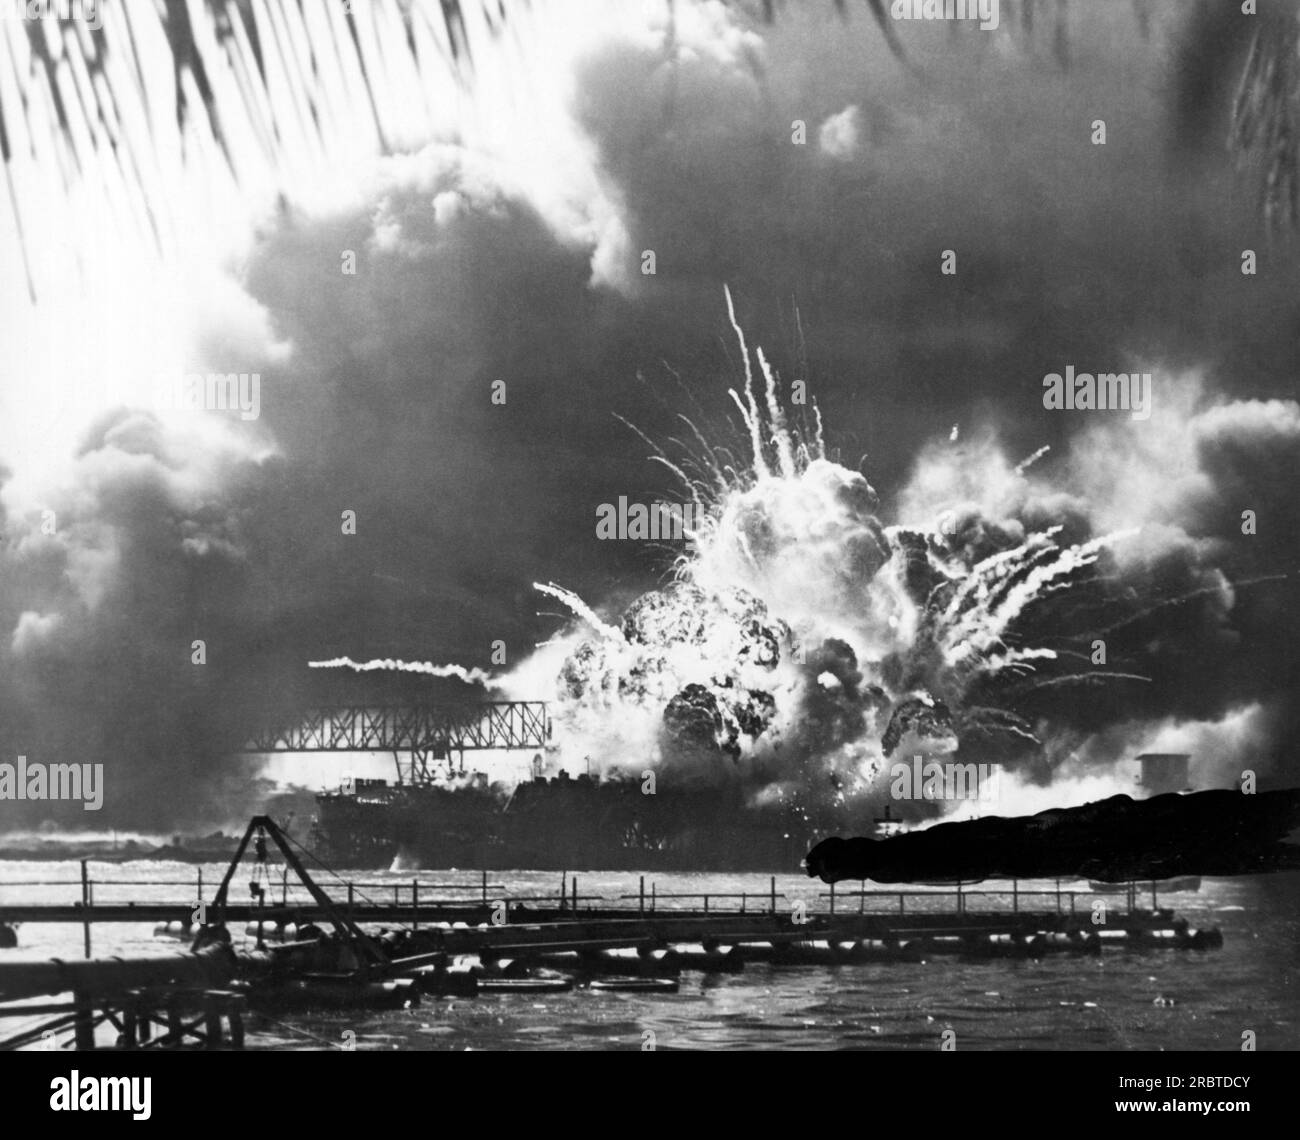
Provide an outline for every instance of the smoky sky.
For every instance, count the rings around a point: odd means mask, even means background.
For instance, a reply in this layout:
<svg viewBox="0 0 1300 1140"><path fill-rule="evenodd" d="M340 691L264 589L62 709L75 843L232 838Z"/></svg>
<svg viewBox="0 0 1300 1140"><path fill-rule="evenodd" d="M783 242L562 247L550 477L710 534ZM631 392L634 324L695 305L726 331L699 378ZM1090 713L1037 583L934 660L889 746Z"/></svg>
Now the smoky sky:
<svg viewBox="0 0 1300 1140"><path fill-rule="evenodd" d="M880 492L884 520L939 505L917 485L922 456L978 459L985 445L1017 462L1047 444L1030 491L993 503L979 485L961 489L986 524L1066 525L1078 539L1135 522L1155 533L1094 601L1141 609L1144 599L1204 590L1116 632L1116 653L1153 682L1030 701L1023 711L1102 738L1133 717L1213 718L1248 700L1267 706L1267 757L1278 761L1296 741L1295 458L1300 281L1294 237L1264 233L1252 171L1236 169L1223 144L1243 41L1213 4L1156 3L1145 31L1128 2L1071 6L1064 44L1047 18L1027 32L1008 0L998 32L925 23L899 29L907 60L894 57L864 7L842 20L830 4L789 6L768 26L741 7L708 6L670 48L664 34L613 35L578 61L570 110L619 233L564 228L489 163L448 143L402 158L361 202L323 217L287 203L265 224L237 278L288 355L263 357L263 418L243 431L267 442L262 454L170 439L145 413L110 412L89 428L58 498L62 537L43 541L35 518L8 518L0 614L7 624L0 732L5 752L105 762L109 781L103 820L144 827L233 818L231 775L222 743L309 700L429 695L428 678L329 675L306 668L310 659L398 657L489 667L492 642L503 639L512 666L560 625L531 583L557 581L612 614L666 577L675 550L595 538L597 504L676 495L672 479L617 414L657 440L682 433L685 414L716 439L736 433L727 389L742 378L722 293L729 286L750 343L763 345L783 379L806 378L833 450ZM1153 372L1154 416L1044 410L1041 379L1070 365L1083 372ZM1056 611L1039 619L1062 637L1082 638L1095 613L1070 628ZM22 817L80 823L76 809L43 804ZM190 642L205 638L205 669L190 666ZM357 274L339 273L341 250L357 252ZM1240 533L1244 509L1257 511L1258 534ZM340 532L343 511L356 511L356 535ZM1257 273L1241 273L1245 249L1257 251Z"/></svg>

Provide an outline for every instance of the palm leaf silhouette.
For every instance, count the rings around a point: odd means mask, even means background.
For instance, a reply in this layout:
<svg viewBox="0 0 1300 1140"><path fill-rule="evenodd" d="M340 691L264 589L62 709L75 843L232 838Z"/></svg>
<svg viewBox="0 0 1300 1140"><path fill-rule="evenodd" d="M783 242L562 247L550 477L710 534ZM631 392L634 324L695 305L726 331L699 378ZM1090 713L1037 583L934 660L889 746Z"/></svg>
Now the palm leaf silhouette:
<svg viewBox="0 0 1300 1140"><path fill-rule="evenodd" d="M49 229L49 200L71 211L87 200L106 203L115 223L166 257L180 223L169 203L196 164L229 193L280 192L326 179L337 162L416 147L433 137L445 107L471 100L477 58L492 51L496 66L509 68L523 60L531 21L546 20L546 4L498 0L99 0L100 27L79 19L0 20L0 153L6 170L0 184L0 255L22 266L29 300L54 286L40 264L66 237ZM1271 224L1293 224L1297 216L1298 154L1295 117L1300 88L1294 0L1282 0L1260 15L1236 103L1229 144L1241 161L1260 156L1262 213ZM1068 0L1001 0L1005 25L1030 44L1047 27L1052 53L1063 67L1069 63ZM900 62L907 58L884 0L865 0L875 28ZM1213 25L1189 19L1191 34L1183 49L1225 67L1229 55L1212 51ZM733 0L760 20L778 21L784 9L778 0ZM1140 32L1150 24L1148 0L1132 0ZM849 19L846 0L832 0L835 10Z"/></svg>
<svg viewBox="0 0 1300 1140"><path fill-rule="evenodd" d="M439 104L464 98L476 51L501 37L504 24L499 4L419 0L335 0L101 0L102 27L74 18L0 21L0 151L6 168L0 210L0 249L15 243L34 298L41 275L32 258L34 196L56 196L73 208L79 192L113 199L123 220L164 253L174 239L166 198L187 163L203 162L242 189L279 189L328 176L330 165L364 153L385 153L418 145L434 135ZM528 5L516 5L515 20L527 15Z"/></svg>

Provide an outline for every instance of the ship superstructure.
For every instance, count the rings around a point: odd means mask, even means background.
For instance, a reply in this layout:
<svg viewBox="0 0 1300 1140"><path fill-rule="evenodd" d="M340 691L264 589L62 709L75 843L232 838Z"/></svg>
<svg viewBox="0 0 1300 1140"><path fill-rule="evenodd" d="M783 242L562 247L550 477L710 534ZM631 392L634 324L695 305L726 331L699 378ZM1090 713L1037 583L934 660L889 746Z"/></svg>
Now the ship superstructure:
<svg viewBox="0 0 1300 1140"><path fill-rule="evenodd" d="M392 752L395 779L348 779L340 788L319 794L312 838L317 854L338 867L388 867L400 859L424 867L575 869L790 870L818 835L796 805L748 806L744 790L734 785L651 785L638 778L603 778L559 770L547 776L553 728L544 702L499 702L440 709L418 705L360 705L308 711L287 728L266 730L248 741L242 751L259 753ZM511 786L491 782L485 774L465 771L465 753L490 750L533 752L531 777Z"/></svg>
<svg viewBox="0 0 1300 1140"><path fill-rule="evenodd" d="M372 779L320 795L312 842L319 856L338 866L388 867L398 858L425 867L501 869L714 870L786 870L797 866L812 833L796 811L782 808L758 809L747 806L739 789L704 787L646 792L640 779L602 779L560 771L550 778L539 774L509 790L480 778L453 784L397 784Z"/></svg>

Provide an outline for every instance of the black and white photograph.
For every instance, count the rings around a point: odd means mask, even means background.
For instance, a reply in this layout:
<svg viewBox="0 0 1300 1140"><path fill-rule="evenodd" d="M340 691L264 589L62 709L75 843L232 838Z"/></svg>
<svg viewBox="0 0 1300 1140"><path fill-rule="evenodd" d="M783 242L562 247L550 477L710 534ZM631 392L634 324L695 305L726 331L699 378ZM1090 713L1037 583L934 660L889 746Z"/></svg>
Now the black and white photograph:
<svg viewBox="0 0 1300 1140"><path fill-rule="evenodd" d="M1078 1054L1089 1119L1247 1116L1271 1090L1256 1058L1300 1048L1300 0L0 0L0 1048L33 1121L86 1110L125 1120L169 1119L160 1098L185 1087L187 1121L207 1076L296 1071L299 1081L428 1079L416 1053L867 1052L874 1100L911 1070L947 1085L986 1057Z"/></svg>

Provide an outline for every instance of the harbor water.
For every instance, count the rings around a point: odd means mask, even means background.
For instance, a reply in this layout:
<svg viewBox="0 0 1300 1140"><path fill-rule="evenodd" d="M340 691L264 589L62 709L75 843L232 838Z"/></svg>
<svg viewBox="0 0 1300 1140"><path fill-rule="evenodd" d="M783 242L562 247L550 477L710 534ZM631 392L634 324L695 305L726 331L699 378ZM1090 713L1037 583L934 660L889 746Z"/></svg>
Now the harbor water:
<svg viewBox="0 0 1300 1140"><path fill-rule="evenodd" d="M492 1049L937 1049L949 1029L959 1049L1052 1050L1239 1050L1249 1030L1259 1050L1300 1049L1300 873L1204 880L1199 892L1161 895L1158 905L1175 909L1194 929L1218 927L1224 936L1223 948L1201 951L1108 946L1100 956L1056 954L1039 959L979 959L940 955L923 962L788 966L751 962L738 974L683 973L677 994L604 992L580 987L565 993L487 993L472 997L427 997L416 1009L247 1015L247 1049L475 1050ZM95 902L188 899L199 868L180 863L91 864ZM74 862L0 862L0 902L73 902L80 898L80 866ZM667 894L752 892L749 908L765 907L770 884L768 875L654 874L657 908L700 903L663 898ZM83 952L80 924L20 926L18 948L0 955L79 958ZM153 924L94 924L93 955L142 953L176 946L153 935ZM489 876L492 898L558 894L561 876L547 872L494 872ZM779 909L825 910L825 885L791 874L776 878ZM579 894L611 900L638 892L637 874L578 871ZM413 872L361 871L343 875L368 884L367 897L391 901L390 884L408 898ZM1098 898L1123 910L1124 895L1099 895L1083 883L1062 883L1063 905L1089 909ZM477 899L483 881L477 871L420 872L422 882L463 885L468 900ZM931 898L907 898L908 910L952 909L953 897L936 890ZM967 910L1010 907L1009 895L984 900L977 893L966 899ZM207 900L227 868L214 864L201 867ZM1054 909L1053 897L1021 895L1021 909ZM842 884L837 906L857 910L856 884ZM232 882L232 902L247 899L247 871ZM1055 882L1020 882L1020 891L1056 891ZM1010 890L1011 884L989 882L969 890ZM1138 906L1151 906L1150 889L1138 894ZM57 886L18 885L34 880L59 882ZM873 898L871 910L890 905Z"/></svg>

